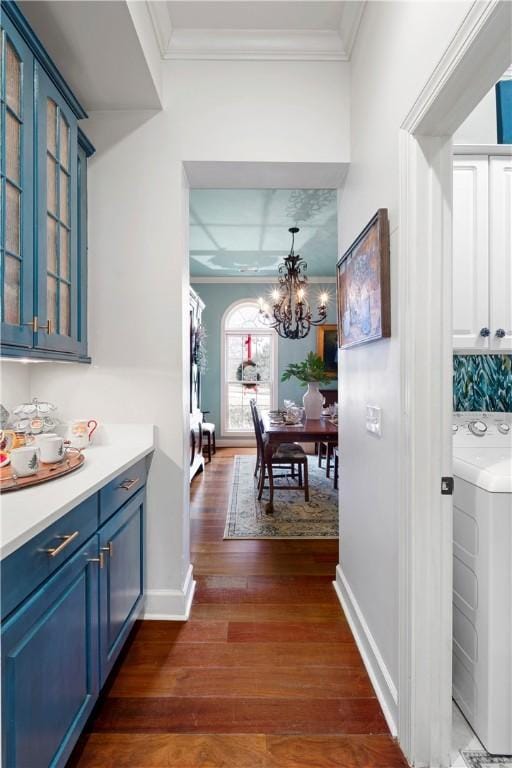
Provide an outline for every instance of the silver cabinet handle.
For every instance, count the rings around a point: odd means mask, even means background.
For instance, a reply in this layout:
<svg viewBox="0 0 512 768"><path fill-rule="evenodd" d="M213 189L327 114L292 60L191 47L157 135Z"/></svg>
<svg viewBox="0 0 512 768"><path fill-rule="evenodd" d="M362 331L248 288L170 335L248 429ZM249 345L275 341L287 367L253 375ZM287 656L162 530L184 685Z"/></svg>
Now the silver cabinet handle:
<svg viewBox="0 0 512 768"><path fill-rule="evenodd" d="M124 490L130 490L133 486L139 482L139 478L138 477L134 479L129 479L125 480L120 484L119 488L123 489Z"/></svg>
<svg viewBox="0 0 512 768"><path fill-rule="evenodd" d="M56 537L63 540L57 547L45 550L50 557L55 557L59 554L80 534L78 530L69 535L65 535Z"/></svg>
<svg viewBox="0 0 512 768"><path fill-rule="evenodd" d="M104 564L104 557L103 552L100 552L98 557L96 558L89 558L88 557L87 562L95 563L99 563L99 568L103 570Z"/></svg>
<svg viewBox="0 0 512 768"><path fill-rule="evenodd" d="M109 541L107 545L108 546L101 547L101 551L103 552L107 552L109 553L109 557L112 558L113 554L113 542Z"/></svg>

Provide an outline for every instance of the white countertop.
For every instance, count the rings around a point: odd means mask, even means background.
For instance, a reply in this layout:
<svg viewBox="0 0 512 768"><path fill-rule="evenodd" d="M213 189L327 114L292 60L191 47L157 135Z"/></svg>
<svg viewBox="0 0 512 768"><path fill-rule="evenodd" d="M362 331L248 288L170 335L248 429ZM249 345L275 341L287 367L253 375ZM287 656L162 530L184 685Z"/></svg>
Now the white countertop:
<svg viewBox="0 0 512 768"><path fill-rule="evenodd" d="M0 499L0 557L3 559L97 491L133 463L152 452L154 448L154 426L149 424L110 424L100 426L91 445L84 450L85 460L81 468L64 477L35 486L3 494Z"/></svg>

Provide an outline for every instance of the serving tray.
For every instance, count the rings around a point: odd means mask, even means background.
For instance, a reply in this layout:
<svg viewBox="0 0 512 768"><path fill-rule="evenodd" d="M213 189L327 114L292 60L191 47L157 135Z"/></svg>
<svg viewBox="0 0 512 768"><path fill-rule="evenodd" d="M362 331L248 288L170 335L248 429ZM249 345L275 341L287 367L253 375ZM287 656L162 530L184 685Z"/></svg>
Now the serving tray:
<svg viewBox="0 0 512 768"><path fill-rule="evenodd" d="M11 464L0 469L0 494L18 490L53 480L75 471L80 468L84 462L85 458L82 452L77 449L68 448L65 458L61 462L55 463L41 464L37 473L29 476L19 477L14 476Z"/></svg>

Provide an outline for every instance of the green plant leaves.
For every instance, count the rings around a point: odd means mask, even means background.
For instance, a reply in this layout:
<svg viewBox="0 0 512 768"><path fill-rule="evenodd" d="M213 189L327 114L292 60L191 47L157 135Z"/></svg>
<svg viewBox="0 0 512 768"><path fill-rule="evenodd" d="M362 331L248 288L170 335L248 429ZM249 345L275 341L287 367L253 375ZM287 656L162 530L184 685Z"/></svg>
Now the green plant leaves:
<svg viewBox="0 0 512 768"><path fill-rule="evenodd" d="M306 386L310 382L317 382L326 384L329 381L324 363L321 357L310 351L305 360L300 363L291 363L281 375L281 382L289 381L293 376L298 379L302 386Z"/></svg>

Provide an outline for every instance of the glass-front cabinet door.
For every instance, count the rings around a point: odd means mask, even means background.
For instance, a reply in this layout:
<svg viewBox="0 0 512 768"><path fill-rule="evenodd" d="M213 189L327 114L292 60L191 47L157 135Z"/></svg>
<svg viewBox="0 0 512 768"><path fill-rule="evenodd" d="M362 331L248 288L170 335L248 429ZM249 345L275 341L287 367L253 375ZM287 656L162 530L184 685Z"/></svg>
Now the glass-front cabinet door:
<svg viewBox="0 0 512 768"><path fill-rule="evenodd" d="M33 280L33 176L32 170L33 138L32 104L33 100L33 55L15 29L6 21L2 20L0 70L0 212L1 303L0 301L2 342L28 348L32 346L34 309Z"/></svg>
<svg viewBox="0 0 512 768"><path fill-rule="evenodd" d="M87 160L95 150L78 127L78 121L87 115L28 24L17 4L3 0L0 24L0 296L1 354L8 357L88 361L87 352L86 294L87 290Z"/></svg>
<svg viewBox="0 0 512 768"><path fill-rule="evenodd" d="M36 109L38 173L37 196L38 220L37 254L38 286L38 326L35 346L44 349L49 349L80 354L79 323L78 219L77 149L77 123L71 111L54 85L36 63L37 101Z"/></svg>

